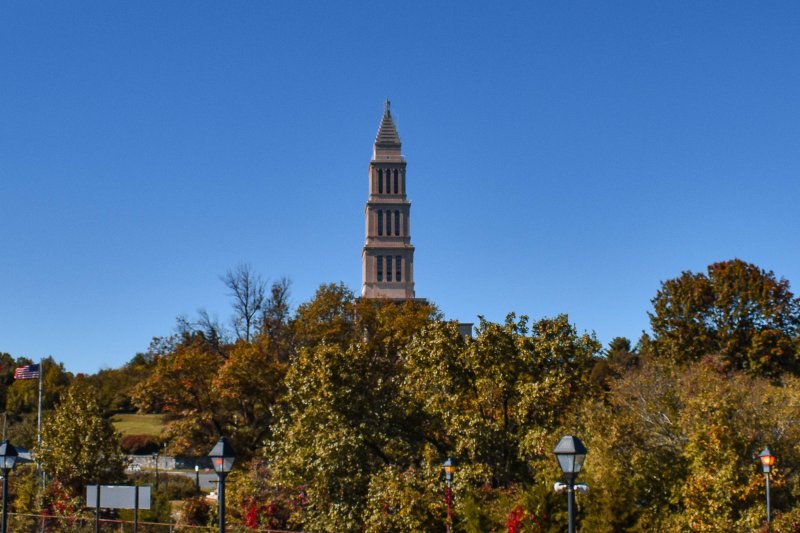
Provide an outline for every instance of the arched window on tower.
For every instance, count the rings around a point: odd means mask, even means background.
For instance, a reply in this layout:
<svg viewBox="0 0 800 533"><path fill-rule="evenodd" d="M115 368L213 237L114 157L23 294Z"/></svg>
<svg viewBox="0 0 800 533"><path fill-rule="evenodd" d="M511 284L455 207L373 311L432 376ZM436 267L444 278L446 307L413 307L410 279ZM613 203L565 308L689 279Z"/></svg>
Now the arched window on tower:
<svg viewBox="0 0 800 533"><path fill-rule="evenodd" d="M391 213L391 211L387 210L386 213L386 235L389 236L392 234Z"/></svg>
<svg viewBox="0 0 800 533"><path fill-rule="evenodd" d="M400 215L399 210L395 210L394 213L394 235L399 237L400 233Z"/></svg>
<svg viewBox="0 0 800 533"><path fill-rule="evenodd" d="M401 281L401 277L402 260L401 256L397 255L399 256L395 256L396 263L395 276L396 281Z"/></svg>
<svg viewBox="0 0 800 533"><path fill-rule="evenodd" d="M386 256L386 280L389 282L393 281L392 280L392 256Z"/></svg>
<svg viewBox="0 0 800 533"><path fill-rule="evenodd" d="M394 183L394 188L393 190L395 194L398 194L399 190L399 184L398 171L396 168L393 173Z"/></svg>
<svg viewBox="0 0 800 533"><path fill-rule="evenodd" d="M383 171L382 169L378 169L377 173L378 177L378 193L383 193Z"/></svg>
<svg viewBox="0 0 800 533"><path fill-rule="evenodd" d="M377 281L383 281L383 256L378 255L376 258L377 260Z"/></svg>
<svg viewBox="0 0 800 533"><path fill-rule="evenodd" d="M379 236L383 236L383 211L378 209L377 214L377 232Z"/></svg>

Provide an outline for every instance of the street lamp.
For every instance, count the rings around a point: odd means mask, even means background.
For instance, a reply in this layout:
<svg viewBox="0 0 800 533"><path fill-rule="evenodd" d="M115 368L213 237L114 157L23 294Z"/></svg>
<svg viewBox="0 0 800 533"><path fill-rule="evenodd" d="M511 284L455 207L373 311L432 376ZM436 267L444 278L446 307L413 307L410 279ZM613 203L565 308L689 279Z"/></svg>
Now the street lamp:
<svg viewBox="0 0 800 533"><path fill-rule="evenodd" d="M0 446L0 468L2 469L3 477L2 488L3 492L2 503L2 522L0 526L1 533L7 533L7 504L8 478L9 474L14 467L18 456L17 450L8 440L4 440Z"/></svg>
<svg viewBox="0 0 800 533"><path fill-rule="evenodd" d="M208 455L218 476L218 495L219 533L224 533L225 529L225 503L224 499L225 491L225 478L232 468L235 458L235 452L224 436L223 436L212 449Z"/></svg>
<svg viewBox="0 0 800 533"><path fill-rule="evenodd" d="M766 489L766 510L767 528L769 532L770 526L771 513L770 510L770 473L775 462L775 457L771 452L767 446L759 454L758 456L761 462L762 470L765 475Z"/></svg>
<svg viewBox="0 0 800 533"><path fill-rule="evenodd" d="M575 533L575 505L574 501L575 481L582 468L587 452L587 450L579 438L572 436L563 436L553 451L557 459L566 481L566 487L560 487L556 483L556 489L558 493L565 488L567 493L568 507L568 533ZM589 489L581 487L582 491Z"/></svg>
<svg viewBox="0 0 800 533"><path fill-rule="evenodd" d="M447 509L446 532L450 532L452 525L452 477L457 467L449 456L443 464L443 468L445 475L446 485L445 494L445 498Z"/></svg>
<svg viewBox="0 0 800 533"><path fill-rule="evenodd" d="M194 467L196 475L196 492L199 496L200 492L200 488L199 473L200 468L199 465L195 464L195 467Z"/></svg>

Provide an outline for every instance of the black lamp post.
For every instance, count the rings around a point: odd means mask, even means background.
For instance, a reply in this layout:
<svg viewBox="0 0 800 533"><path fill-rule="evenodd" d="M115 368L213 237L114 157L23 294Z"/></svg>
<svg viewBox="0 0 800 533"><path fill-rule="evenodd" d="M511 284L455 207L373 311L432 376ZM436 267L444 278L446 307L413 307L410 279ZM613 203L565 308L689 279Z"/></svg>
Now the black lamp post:
<svg viewBox="0 0 800 533"><path fill-rule="evenodd" d="M196 482L196 492L199 496L200 492L200 488L199 473L200 468L199 465L195 464Z"/></svg>
<svg viewBox="0 0 800 533"><path fill-rule="evenodd" d="M208 454L214 469L218 476L218 495L219 533L224 533L225 529L225 478L232 468L235 458L235 452L224 436L223 436Z"/></svg>
<svg viewBox="0 0 800 533"><path fill-rule="evenodd" d="M449 456L443 464L443 468L445 475L446 484L445 493L445 500L447 509L446 532L450 533L452 525L452 481L453 475L456 469L455 464Z"/></svg>
<svg viewBox="0 0 800 533"><path fill-rule="evenodd" d="M574 499L575 485L575 481L582 468L587 450L579 438L572 436L563 436L553 451L557 459L566 481L566 488L568 503L568 533L575 533L575 503Z"/></svg>
<svg viewBox="0 0 800 533"><path fill-rule="evenodd" d="M8 481L8 477L11 471L14 467L18 456L17 450L8 440L4 440L0 446L0 468L2 469L3 479L2 488L3 492L2 503L2 520L0 532L7 533L7 503Z"/></svg>
<svg viewBox="0 0 800 533"><path fill-rule="evenodd" d="M766 490L766 510L767 530L770 530L771 511L770 508L770 473L774 465L775 459L768 447L765 447L758 456L761 462L762 470L765 474Z"/></svg>

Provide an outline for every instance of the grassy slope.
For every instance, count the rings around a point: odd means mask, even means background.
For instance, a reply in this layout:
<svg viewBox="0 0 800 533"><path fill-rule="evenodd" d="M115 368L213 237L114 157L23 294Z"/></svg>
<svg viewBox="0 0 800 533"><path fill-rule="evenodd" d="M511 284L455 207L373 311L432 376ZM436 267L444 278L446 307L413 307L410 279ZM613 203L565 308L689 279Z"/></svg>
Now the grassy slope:
<svg viewBox="0 0 800 533"><path fill-rule="evenodd" d="M151 435L156 436L160 435L164 425L163 420L163 416L159 414L117 414L112 417L112 422L117 430L123 435Z"/></svg>

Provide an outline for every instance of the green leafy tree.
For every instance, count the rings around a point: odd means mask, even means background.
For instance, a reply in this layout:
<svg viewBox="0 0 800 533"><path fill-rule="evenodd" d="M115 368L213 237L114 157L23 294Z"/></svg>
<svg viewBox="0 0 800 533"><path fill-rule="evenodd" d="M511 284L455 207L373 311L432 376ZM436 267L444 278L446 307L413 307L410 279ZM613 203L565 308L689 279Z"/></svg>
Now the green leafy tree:
<svg viewBox="0 0 800 533"><path fill-rule="evenodd" d="M0 403L4 408L4 412L7 401L7 391L14 381L13 377L16 366L16 360L9 354L4 352L0 352Z"/></svg>
<svg viewBox="0 0 800 533"><path fill-rule="evenodd" d="M64 398L52 414L45 421L43 429L43 445L35 450L36 456L49 476L75 491L90 483L103 483L120 481L123 477L127 461L119 446L119 436L108 419L104 417L98 398L97 391L84 379L77 381L68 389Z"/></svg>
<svg viewBox="0 0 800 533"><path fill-rule="evenodd" d="M389 465L408 466L418 454L423 442L416 413L403 392L400 378L404 361L401 351L408 341L437 315L433 306L417 302L396 303L354 299L352 293L341 285L328 285L320 288L313 300L300 306L292 325L299 350L293 358L286 379L287 394L281 405L281 415L268 457L274 461L276 479L287 488L304 486L308 501L305 511L305 528L318 531L360 531L363 527L365 507L372 474Z"/></svg>
<svg viewBox="0 0 800 533"><path fill-rule="evenodd" d="M314 298L307 302L300 305L290 323L296 349L307 347L313 347L323 344L345 347L349 342L356 338L355 325L355 296L343 283L322 285L316 292Z"/></svg>
<svg viewBox="0 0 800 533"><path fill-rule="evenodd" d="M434 324L412 342L406 352L407 368L405 387L426 414L428 428L434 431L426 436L455 455L464 466L459 475L473 478L474 483L501 487L533 479L528 460L549 451L552 430L562 423L564 415L574 404L590 394L589 378L594 359L600 349L599 343L591 335L578 335L565 316L540 320L529 327L526 319L510 315L504 325L481 320L475 340L466 340L460 337L455 324Z"/></svg>
<svg viewBox="0 0 800 533"><path fill-rule="evenodd" d="M797 358L798 330L800 323L800 300L793 295L786 280L776 279L773 273L765 271L754 265L737 259L709 265L707 274L684 272L678 278L664 282L653 300L653 312L649 313L653 337L645 336L642 345L646 352L678 362L695 361L708 354L720 354L728 366L759 375L776 376L785 371L799 372L800 368Z"/></svg>
<svg viewBox="0 0 800 533"><path fill-rule="evenodd" d="M273 407L285 392L284 379L287 369L287 364L278 360L279 354L271 349L272 339L264 335L259 335L250 343L239 341L230 348L228 359L222 365L213 380L212 387L218 400L218 416L228 416L230 429L227 434L231 436L235 449L243 450L244 457L264 447L271 434L274 418Z"/></svg>
<svg viewBox="0 0 800 533"><path fill-rule="evenodd" d="M130 361L120 368L116 369L103 369L88 378L99 392L101 405L108 413L129 412L135 410L132 400L132 392L136 385L150 377L154 364L153 354L143 353L138 353Z"/></svg>
<svg viewBox="0 0 800 533"><path fill-rule="evenodd" d="M795 377L787 376L778 384L737 371L730 371L722 358L706 358L702 361L683 366L673 366L662 360L643 361L640 367L615 380L605 401L586 402L581 413L581 434L589 451L581 478L593 487L582 523L587 530L601 533L619 531L754 531L760 526L765 514L763 495L763 476L756 467L755 454L766 445L778 452L782 461L773 474L773 504L776 511L789 511L797 505L798 473L792 466L800 461L796 444L800 434L797 422L800 415L800 398Z"/></svg>
<svg viewBox="0 0 800 533"><path fill-rule="evenodd" d="M622 337L615 337L610 343L603 357L597 358L591 374L591 380L594 385L608 391L609 382L612 378L619 377L626 372L637 366L639 362L639 355L636 349L632 348L630 339Z"/></svg>
<svg viewBox="0 0 800 533"><path fill-rule="evenodd" d="M394 466L387 466L372 475L368 495L368 500L365 513L365 530L374 533L441 531L445 529L446 508L443 499L441 472L441 466L438 461L433 464L424 461L419 467L414 466L404 469Z"/></svg>

